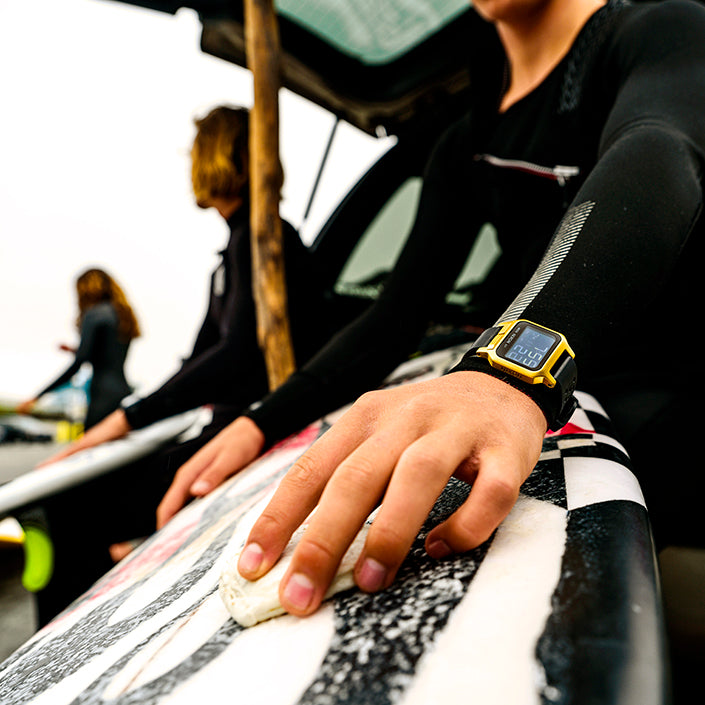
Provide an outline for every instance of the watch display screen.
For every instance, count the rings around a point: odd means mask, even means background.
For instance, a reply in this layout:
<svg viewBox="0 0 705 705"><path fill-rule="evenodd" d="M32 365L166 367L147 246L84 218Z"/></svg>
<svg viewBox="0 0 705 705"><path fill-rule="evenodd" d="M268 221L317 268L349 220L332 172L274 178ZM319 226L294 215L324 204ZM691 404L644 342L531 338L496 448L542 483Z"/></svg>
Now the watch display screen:
<svg viewBox="0 0 705 705"><path fill-rule="evenodd" d="M497 352L503 358L527 369L532 370L540 369L545 359L560 340L557 336L546 330L527 324L516 326L514 330L517 334L507 336L500 346Z"/></svg>

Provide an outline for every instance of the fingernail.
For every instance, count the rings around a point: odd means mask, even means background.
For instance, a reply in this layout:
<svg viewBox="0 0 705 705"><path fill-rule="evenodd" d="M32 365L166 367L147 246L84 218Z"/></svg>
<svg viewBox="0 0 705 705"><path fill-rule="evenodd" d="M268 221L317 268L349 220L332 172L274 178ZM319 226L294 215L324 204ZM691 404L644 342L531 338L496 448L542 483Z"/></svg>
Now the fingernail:
<svg viewBox="0 0 705 705"><path fill-rule="evenodd" d="M444 540L436 539L429 544L427 548L427 552L433 559L442 559L452 554L452 550Z"/></svg>
<svg viewBox="0 0 705 705"><path fill-rule="evenodd" d="M384 565L372 558L366 558L363 562L358 574L358 584L361 589L369 592L373 592L382 588L386 579L387 571Z"/></svg>
<svg viewBox="0 0 705 705"><path fill-rule="evenodd" d="M312 600L314 592L314 584L306 575L299 573L295 573L290 576L283 593L283 600L290 606L300 610L305 610L310 604Z"/></svg>
<svg viewBox="0 0 705 705"><path fill-rule="evenodd" d="M190 490L191 494L196 495L202 495L207 494L211 491L211 487L209 483L203 480L198 480L191 486Z"/></svg>
<svg viewBox="0 0 705 705"><path fill-rule="evenodd" d="M263 548L258 544L253 542L248 544L243 550L238 561L238 568L239 572L254 573L258 570L262 562L263 556Z"/></svg>

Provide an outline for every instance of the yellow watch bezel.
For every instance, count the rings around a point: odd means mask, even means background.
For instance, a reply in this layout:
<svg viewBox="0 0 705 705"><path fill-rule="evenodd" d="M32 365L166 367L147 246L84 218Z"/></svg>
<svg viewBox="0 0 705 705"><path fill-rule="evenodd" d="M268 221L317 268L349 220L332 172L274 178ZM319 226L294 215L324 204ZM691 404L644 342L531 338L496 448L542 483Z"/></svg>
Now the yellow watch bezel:
<svg viewBox="0 0 705 705"><path fill-rule="evenodd" d="M525 319L516 319L498 324L500 329L487 345L476 349L473 353L487 359L492 367L502 370L530 384L543 384L551 389L556 386L556 380L551 372L558 360L566 353L572 358L576 358L564 335L559 332ZM535 370L531 370L526 367L499 355L498 350L503 343L513 343L515 338L525 329L527 325L550 334L556 337L554 345L549 350L540 367ZM515 337L510 339L513 332Z"/></svg>

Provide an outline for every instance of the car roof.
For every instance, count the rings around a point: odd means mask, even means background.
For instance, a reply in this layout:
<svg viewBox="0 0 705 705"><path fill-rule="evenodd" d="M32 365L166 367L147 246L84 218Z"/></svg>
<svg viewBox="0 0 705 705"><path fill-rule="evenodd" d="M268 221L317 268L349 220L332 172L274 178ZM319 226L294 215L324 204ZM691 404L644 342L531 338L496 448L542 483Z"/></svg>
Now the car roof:
<svg viewBox="0 0 705 705"><path fill-rule="evenodd" d="M276 0L282 51L282 85L370 134L401 135L430 112L465 100L470 84L469 61L470 47L486 35L477 28L483 23L466 0L376 0L372 3L342 3L337 0ZM229 0L121 0L130 4L173 14L183 7L196 10L202 25L201 48L204 52L241 66L246 66L243 5Z"/></svg>

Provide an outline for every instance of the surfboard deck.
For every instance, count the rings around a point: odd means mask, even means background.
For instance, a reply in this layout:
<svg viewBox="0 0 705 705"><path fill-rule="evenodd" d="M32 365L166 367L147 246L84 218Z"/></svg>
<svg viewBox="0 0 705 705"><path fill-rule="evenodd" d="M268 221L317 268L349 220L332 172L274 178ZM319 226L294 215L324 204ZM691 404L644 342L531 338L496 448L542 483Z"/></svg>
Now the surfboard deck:
<svg viewBox="0 0 705 705"><path fill-rule="evenodd" d="M219 700L267 705L417 704L478 702L484 705L614 703L662 704L668 702L667 672L656 566L646 508L625 451L610 434L609 421L595 399L580 393L580 407L561 433L546 436L543 452L514 509L488 542L463 555L435 562L423 550L424 535L467 497L468 485L452 480L438 501L392 586L380 593L342 592L305 620L287 614L245 629L231 619L218 593L219 575L228 556L241 540L286 471L305 449L330 426L336 415L322 419L283 442L204 499L196 500L0 665L0 701L3 705L120 704L180 705ZM405 363L390 379L389 385L436 376L450 368L461 353L453 348Z"/></svg>
<svg viewBox="0 0 705 705"><path fill-rule="evenodd" d="M143 429L131 432L126 437L85 450L46 466L29 471L0 486L0 519L9 516L49 496L116 469L132 461L145 456L187 431L199 422L202 411L197 409L162 420Z"/></svg>

